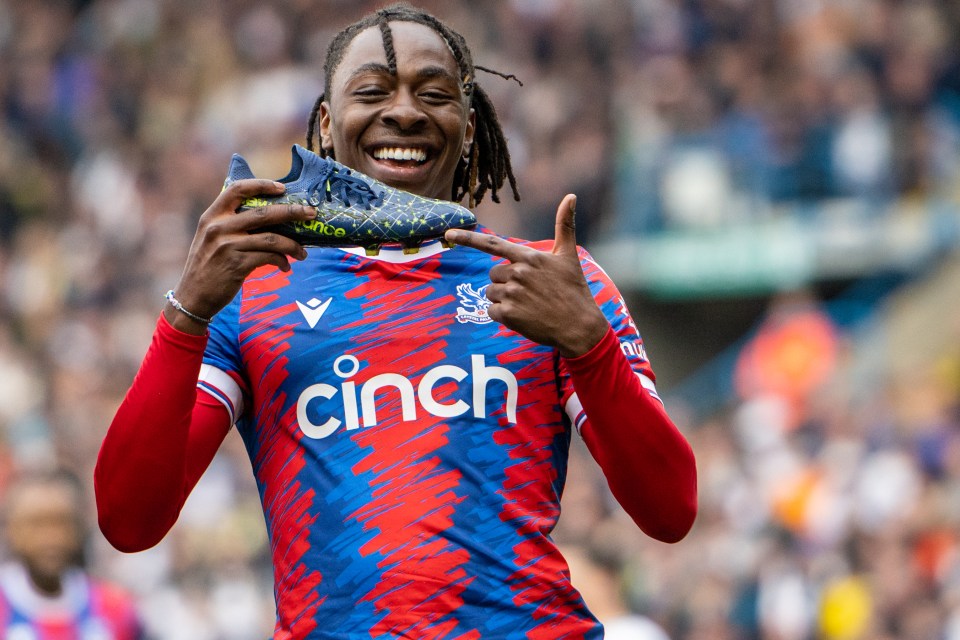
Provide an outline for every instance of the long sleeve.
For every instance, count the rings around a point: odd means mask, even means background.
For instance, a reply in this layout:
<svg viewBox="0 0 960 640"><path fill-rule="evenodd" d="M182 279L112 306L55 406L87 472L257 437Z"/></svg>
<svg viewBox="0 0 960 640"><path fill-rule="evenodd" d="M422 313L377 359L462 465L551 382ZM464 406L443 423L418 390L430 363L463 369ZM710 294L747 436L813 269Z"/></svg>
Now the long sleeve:
<svg viewBox="0 0 960 640"><path fill-rule="evenodd" d="M207 338L176 331L161 314L150 346L138 372L111 424L101 446L94 474L94 482L99 525L106 538L119 550L131 552L146 549L158 543L174 524L189 493L211 461L230 427L229 414L222 404L204 392L198 392L196 386Z"/></svg>
<svg viewBox="0 0 960 640"><path fill-rule="evenodd" d="M614 497L645 533L663 542L675 542L683 538L692 526L697 510L697 472L692 448L668 416L661 403L645 388L621 351L617 337L612 328L591 351L582 356L563 360L587 420L580 425L581 436L604 473Z"/></svg>

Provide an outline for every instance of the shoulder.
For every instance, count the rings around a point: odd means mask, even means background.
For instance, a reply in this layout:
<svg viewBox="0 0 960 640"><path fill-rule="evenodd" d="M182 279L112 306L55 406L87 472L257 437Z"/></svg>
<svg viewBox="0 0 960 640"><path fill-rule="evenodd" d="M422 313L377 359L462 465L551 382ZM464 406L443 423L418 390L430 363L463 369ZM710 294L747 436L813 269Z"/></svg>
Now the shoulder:
<svg viewBox="0 0 960 640"><path fill-rule="evenodd" d="M95 615L109 624L116 631L118 640L134 640L141 637L143 632L143 623L135 599L132 594L117 585L99 580L90 579L89 584L91 606Z"/></svg>
<svg viewBox="0 0 960 640"><path fill-rule="evenodd" d="M668 636L661 627L645 616L631 615L612 620L604 623L605 633L608 640L669 640Z"/></svg>
<svg viewBox="0 0 960 640"><path fill-rule="evenodd" d="M90 578L89 584L92 597L102 611L114 614L127 615L133 615L135 611L135 601L133 597L129 592L117 585L107 582Z"/></svg>

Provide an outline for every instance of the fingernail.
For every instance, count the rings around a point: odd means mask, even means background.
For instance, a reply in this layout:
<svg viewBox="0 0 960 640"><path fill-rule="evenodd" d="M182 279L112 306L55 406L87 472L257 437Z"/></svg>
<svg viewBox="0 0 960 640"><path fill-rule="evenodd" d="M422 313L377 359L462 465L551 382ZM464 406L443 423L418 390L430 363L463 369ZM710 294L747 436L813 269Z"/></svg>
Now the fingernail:
<svg viewBox="0 0 960 640"><path fill-rule="evenodd" d="M445 234L445 239L451 242L455 242L459 239L463 238L462 232L455 230L448 230Z"/></svg>
<svg viewBox="0 0 960 640"><path fill-rule="evenodd" d="M578 198L574 197L570 200L569 207L572 213L575 213L576 209L576 205L577 199Z"/></svg>
<svg viewBox="0 0 960 640"><path fill-rule="evenodd" d="M275 187L280 188L285 190L286 189L286 185L282 183L275 181L273 183Z"/></svg>

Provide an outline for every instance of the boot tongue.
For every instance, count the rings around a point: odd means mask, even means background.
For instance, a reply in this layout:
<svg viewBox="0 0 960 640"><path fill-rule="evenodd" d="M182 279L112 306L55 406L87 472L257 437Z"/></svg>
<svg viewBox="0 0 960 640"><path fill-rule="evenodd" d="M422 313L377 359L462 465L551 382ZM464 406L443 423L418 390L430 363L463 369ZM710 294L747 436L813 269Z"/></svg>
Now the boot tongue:
<svg viewBox="0 0 960 640"><path fill-rule="evenodd" d="M228 172L228 182L232 182L243 179L256 178L246 160L240 155L235 153L232 157Z"/></svg>
<svg viewBox="0 0 960 640"><path fill-rule="evenodd" d="M310 165L309 156L317 157L311 152L298 145L294 144L291 150L291 167L287 175L277 181L288 185L299 182L304 178L305 168Z"/></svg>

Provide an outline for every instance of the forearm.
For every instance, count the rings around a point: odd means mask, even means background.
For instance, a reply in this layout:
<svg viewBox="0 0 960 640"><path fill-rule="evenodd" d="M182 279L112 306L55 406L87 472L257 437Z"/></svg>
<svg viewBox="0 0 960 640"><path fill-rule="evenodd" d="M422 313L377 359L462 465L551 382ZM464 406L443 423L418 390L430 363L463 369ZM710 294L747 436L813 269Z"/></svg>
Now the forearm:
<svg viewBox="0 0 960 640"><path fill-rule="evenodd" d="M603 471L613 495L644 532L661 541L674 542L683 538L691 527L697 511L696 465L691 447L666 413L661 403L646 390L620 350L617 336L610 330L595 348L583 356L564 360L572 379L573 385L587 418L581 429L582 437Z"/></svg>
<svg viewBox="0 0 960 640"><path fill-rule="evenodd" d="M190 434L195 412L206 422L217 420L217 409L209 404L197 404L196 383L207 338L177 332L161 318L140 369L117 412L102 444L95 470L94 481L100 527L107 539L119 549L127 551L143 550L159 542L176 520L190 489L207 464L199 457L191 465L188 446L203 430Z"/></svg>

